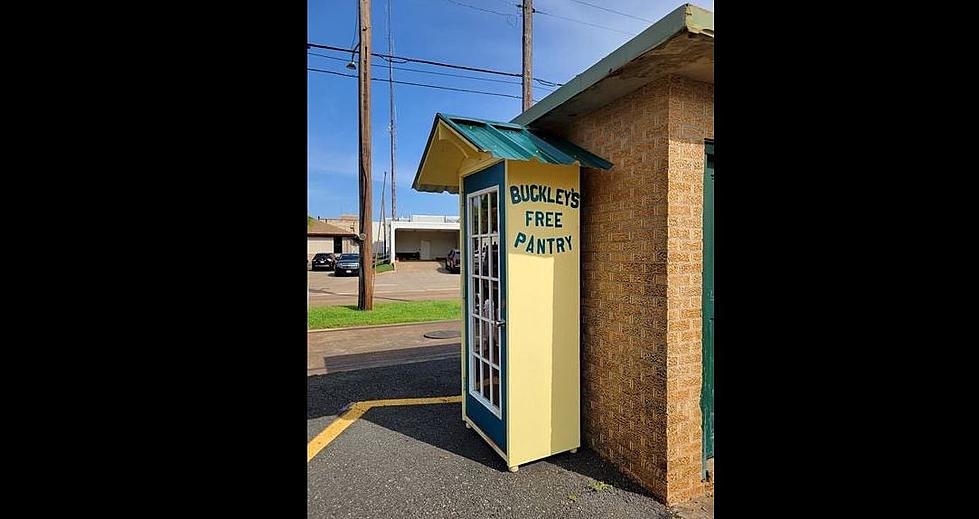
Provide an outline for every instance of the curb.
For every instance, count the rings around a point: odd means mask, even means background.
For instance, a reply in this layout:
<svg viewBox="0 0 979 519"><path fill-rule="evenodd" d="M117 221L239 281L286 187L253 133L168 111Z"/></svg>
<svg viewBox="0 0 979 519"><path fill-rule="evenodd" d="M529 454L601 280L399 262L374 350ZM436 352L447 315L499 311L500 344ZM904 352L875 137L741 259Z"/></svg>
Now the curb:
<svg viewBox="0 0 979 519"><path fill-rule="evenodd" d="M426 324L438 323L459 322L461 323L461 319L453 319L449 320L419 321L404 323L397 323L384 325L364 326L337 328L313 329L308 329L306 333L314 333L340 331L370 329L375 329L397 327Z"/></svg>

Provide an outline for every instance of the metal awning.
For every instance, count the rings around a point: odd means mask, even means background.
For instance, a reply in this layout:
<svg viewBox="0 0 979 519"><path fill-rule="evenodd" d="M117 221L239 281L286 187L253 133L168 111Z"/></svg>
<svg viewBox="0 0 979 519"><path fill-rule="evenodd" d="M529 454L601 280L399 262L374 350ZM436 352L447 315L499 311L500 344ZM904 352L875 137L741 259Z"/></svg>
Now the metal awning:
<svg viewBox="0 0 979 519"><path fill-rule="evenodd" d="M413 189L420 191L458 193L457 170L462 161L471 156L460 146L433 146L434 142L457 136L473 155L482 155L502 159L528 161L533 159L543 163L566 165L577 164L583 167L610 170L612 163L562 139L537 130L513 123L491 121L475 118L456 116L438 113L412 185ZM448 135L441 135L440 124L449 129Z"/></svg>

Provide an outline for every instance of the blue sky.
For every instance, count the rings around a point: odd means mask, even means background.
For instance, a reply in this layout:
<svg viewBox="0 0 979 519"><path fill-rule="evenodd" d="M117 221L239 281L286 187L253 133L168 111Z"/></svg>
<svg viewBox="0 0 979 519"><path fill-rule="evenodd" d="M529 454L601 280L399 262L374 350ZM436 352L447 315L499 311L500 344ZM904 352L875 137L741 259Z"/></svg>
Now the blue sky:
<svg viewBox="0 0 979 519"><path fill-rule="evenodd" d="M395 55L519 73L521 69L521 26L519 0L372 0L373 52L387 53L386 3L390 1ZM307 71L308 181L308 212L315 217L358 213L358 156L357 79ZM522 111L520 99L441 90L395 84L397 151L396 157L398 216L414 214L458 214L457 195L414 192L411 187L436 111L508 122ZM563 84L629 40L633 36L537 13L534 19L534 76ZM308 42L350 48L355 32L358 0L308 0ZM372 118L374 205L373 220L377 220L384 171L390 171L389 103L387 82L372 81ZM519 79L410 63L393 66L516 82L511 84L394 70L395 80L488 91L520 96ZM538 11L603 26L635 35L651 24L566 0L533 0ZM685 2L677 0L585 0L590 3L649 20L658 20ZM308 55L307 66L349 74L343 61ZM387 63L374 58L371 76L387 79ZM346 59L351 55L317 48L310 52ZM534 86L534 99L542 99L552 90ZM385 214L390 216L390 182L385 193ZM693 2L713 12L713 0ZM494 14L459 5L460 3L509 15Z"/></svg>

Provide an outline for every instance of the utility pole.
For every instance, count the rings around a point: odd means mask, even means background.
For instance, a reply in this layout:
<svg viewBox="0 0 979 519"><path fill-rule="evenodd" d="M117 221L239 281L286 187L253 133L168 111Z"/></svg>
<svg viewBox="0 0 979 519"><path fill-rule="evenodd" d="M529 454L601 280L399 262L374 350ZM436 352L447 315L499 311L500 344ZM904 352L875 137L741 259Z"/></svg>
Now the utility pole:
<svg viewBox="0 0 979 519"><path fill-rule="evenodd" d="M370 95L371 81L370 71L372 50L371 41L371 0L359 0L360 39L358 77L359 119L359 182L360 210L359 214L361 234L358 303L359 310L373 310L373 288L374 270L372 252L372 212L371 115Z"/></svg>
<svg viewBox="0 0 979 519"><path fill-rule="evenodd" d="M522 69L523 79L523 98L522 103L524 112L532 106L532 31L533 11L532 0L523 0L522 4L523 12L523 65Z"/></svg>
<svg viewBox="0 0 979 519"><path fill-rule="evenodd" d="M380 231L382 234L382 254L387 250L387 237L384 213L386 180L387 172L385 171L382 183L381 198L381 202L379 210L379 217Z"/></svg>
<svg viewBox="0 0 979 519"><path fill-rule="evenodd" d="M391 208L392 220L396 212L396 171L395 160L396 138L394 103L394 90L392 60L388 58L389 88L389 122L391 163L390 167L392 182ZM394 56L393 40L391 24L391 4L393 0L387 0L387 26L388 48L388 54Z"/></svg>

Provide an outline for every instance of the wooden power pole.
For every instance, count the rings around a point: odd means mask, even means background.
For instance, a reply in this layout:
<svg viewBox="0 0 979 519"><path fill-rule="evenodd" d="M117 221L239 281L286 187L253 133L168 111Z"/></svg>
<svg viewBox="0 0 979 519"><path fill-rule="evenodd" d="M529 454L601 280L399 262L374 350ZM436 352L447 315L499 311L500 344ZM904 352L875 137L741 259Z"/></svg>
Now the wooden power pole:
<svg viewBox="0 0 979 519"><path fill-rule="evenodd" d="M374 271L372 251L372 176L371 153L371 110L370 97L371 79L370 72L372 47L371 42L371 0L359 0L360 37L358 79L359 119L359 185L360 207L359 217L361 234L358 303L359 310L373 310L373 285Z"/></svg>
<svg viewBox="0 0 979 519"><path fill-rule="evenodd" d="M523 81L523 100L522 98L523 111L528 110L532 104L532 29L533 11L532 0L523 0L522 4L523 12L523 65L522 69Z"/></svg>

